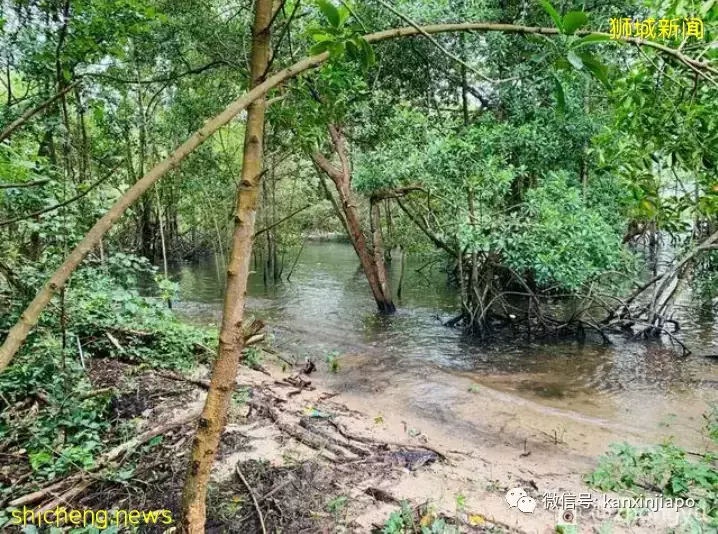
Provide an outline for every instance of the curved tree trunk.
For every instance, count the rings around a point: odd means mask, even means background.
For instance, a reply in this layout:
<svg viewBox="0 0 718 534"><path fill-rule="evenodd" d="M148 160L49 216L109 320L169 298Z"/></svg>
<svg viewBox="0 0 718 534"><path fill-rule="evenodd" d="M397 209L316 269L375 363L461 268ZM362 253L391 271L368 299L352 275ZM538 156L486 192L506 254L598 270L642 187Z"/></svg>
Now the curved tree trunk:
<svg viewBox="0 0 718 534"><path fill-rule="evenodd" d="M220 332L218 356L213 369L210 387L192 447L192 454L182 497L183 518L182 527L189 534L204 534L207 487L223 430L226 424L228 409L233 391L241 353L244 344L243 329L245 298L250 267L261 178L265 113L265 98L259 98L249 105L246 128L242 172L236 207L235 222L224 303L222 324ZM256 0L251 59L251 82L253 88L262 83L268 63L270 44L270 28L272 12L272 0Z"/></svg>

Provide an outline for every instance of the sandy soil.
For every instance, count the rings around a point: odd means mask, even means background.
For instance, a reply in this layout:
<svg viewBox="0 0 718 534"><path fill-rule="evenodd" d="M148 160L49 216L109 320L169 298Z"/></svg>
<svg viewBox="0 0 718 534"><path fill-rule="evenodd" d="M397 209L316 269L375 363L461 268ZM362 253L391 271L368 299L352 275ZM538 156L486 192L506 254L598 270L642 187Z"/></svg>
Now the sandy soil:
<svg viewBox="0 0 718 534"><path fill-rule="evenodd" d="M266 361L265 373L242 368L238 381L239 394L232 407L214 470L208 506L208 533L261 533L258 516L249 491L257 498L269 531L287 534L347 533L366 534L376 532L403 500L423 516L434 515L453 521L464 532L549 534L564 524L564 533L667 532L691 511L649 512L636 520L633 513L624 518L617 509L606 508L606 500L613 497L588 488L582 481L611 442L627 440L638 444L654 438L639 428L633 430L596 418L514 397L484 384L478 387L471 378L439 373L424 377L422 389L402 387L390 381L358 387L361 358L345 361L337 374L329 373L324 364L309 376L310 387L297 387L296 370L282 370L281 362ZM109 508L170 509L176 518L194 425L186 424L169 432L160 444L130 459L136 466L133 481L119 484L111 479L97 481L71 503L78 508ZM112 384L122 390L112 406L117 418L136 421L135 432L143 432L201 409L206 392L198 384L209 375L206 367L197 367L192 382L167 378L167 374L107 360L97 360L92 372L96 387ZM531 514L506 504L507 491L520 487L537 505ZM574 497L576 510L551 509L551 495ZM451 382L452 389L440 387L443 380ZM238 473L243 472L248 484L243 483Z"/></svg>
<svg viewBox="0 0 718 534"><path fill-rule="evenodd" d="M645 432L615 426L600 419L583 417L567 410L550 409L528 401L519 401L489 387L470 388L472 381L465 378L465 394L451 401L451 417L437 418L431 410L417 408L411 393L383 385L373 392L341 391L343 382L351 379L351 368L334 375L320 371L310 377L317 389L289 396L275 382L290 375L273 368L271 378L262 375L258 383L282 396L282 413L305 415L314 409L328 415L352 434L369 437L379 442L400 443L412 447L428 446L446 455L446 461L435 461L416 468L409 466L393 466L389 469L368 469L366 477L354 486L342 489L350 499L344 522L357 532L370 532L373 526L383 523L397 504L377 501L367 495L367 488L378 488L397 500L407 500L415 506L426 502L437 513L460 518L467 524L494 525L505 532L545 533L556 532L557 525L577 523L577 532L665 532L679 523L689 510L649 512L637 519L629 512L627 518L606 504L614 495L605 495L586 486L582 478L597 464L597 457L613 442L626 440L636 443L646 442ZM295 443L277 441L281 432L261 428L254 430L255 446L253 451L230 454L218 463L216 471L219 478L229 476L235 462L262 457L280 465L287 447L303 458L316 458L316 451ZM508 505L505 498L507 490L520 487L538 503L534 513L524 513ZM567 506L573 519L565 520L565 509L553 509L551 495L568 495L567 501L581 497L581 505ZM339 479L349 463L335 467Z"/></svg>

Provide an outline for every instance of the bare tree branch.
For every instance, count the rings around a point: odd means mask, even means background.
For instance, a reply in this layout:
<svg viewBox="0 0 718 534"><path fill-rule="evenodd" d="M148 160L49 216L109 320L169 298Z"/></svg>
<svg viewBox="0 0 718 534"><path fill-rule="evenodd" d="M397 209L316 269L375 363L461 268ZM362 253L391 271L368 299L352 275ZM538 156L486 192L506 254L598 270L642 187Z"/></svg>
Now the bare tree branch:
<svg viewBox="0 0 718 534"><path fill-rule="evenodd" d="M281 224L287 220L293 217L312 206L312 204L308 204L298 209L274 223L259 230L254 233L254 238L255 238L264 233Z"/></svg>
<svg viewBox="0 0 718 534"><path fill-rule="evenodd" d="M51 181L49 179L43 179L39 180L28 182L12 184L8 183L0 183L0 189L8 189L27 188L39 186L43 185Z"/></svg>
<svg viewBox="0 0 718 534"><path fill-rule="evenodd" d="M0 143L6 139L18 128L34 116L42 111L75 87L81 82L77 80L60 91L36 107L28 110L6 128L0 134Z"/></svg>

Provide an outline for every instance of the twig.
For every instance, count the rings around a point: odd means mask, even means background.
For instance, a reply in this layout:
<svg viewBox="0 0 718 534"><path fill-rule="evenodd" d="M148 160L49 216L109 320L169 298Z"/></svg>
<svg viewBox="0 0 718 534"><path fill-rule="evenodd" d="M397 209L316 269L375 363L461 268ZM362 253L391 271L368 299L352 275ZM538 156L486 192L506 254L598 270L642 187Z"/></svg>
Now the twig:
<svg viewBox="0 0 718 534"><path fill-rule="evenodd" d="M260 521L261 527L263 534L267 534L266 528L263 515L258 503L258 501L251 487L246 479L243 474L239 466L239 461L235 467L235 471L245 486L249 493L252 499L257 513Z"/></svg>
<svg viewBox="0 0 718 534"><path fill-rule="evenodd" d="M86 190L71 198L65 201L29 214L20 216L0 222L0 227L9 225L26 219L33 218L58 209L81 199L94 189L113 175L120 166L117 166L104 176L90 185Z"/></svg>
<svg viewBox="0 0 718 534"><path fill-rule="evenodd" d="M79 335L76 335L77 346L78 348L81 364L84 371L86 369L83 352Z"/></svg>
<svg viewBox="0 0 718 534"><path fill-rule="evenodd" d="M46 183L50 182L50 179L42 179L34 181L21 183L0 183L0 189L8 189L25 188L34 187L46 184Z"/></svg>
<svg viewBox="0 0 718 534"><path fill-rule="evenodd" d="M120 352L124 352L124 348L120 345L119 341L111 334L108 332L106 332L106 336L109 340Z"/></svg>
<svg viewBox="0 0 718 534"><path fill-rule="evenodd" d="M259 347L259 351L260 350L274 356L288 365L292 367L296 366L296 362L288 357L283 355L275 349L268 347Z"/></svg>
<svg viewBox="0 0 718 534"><path fill-rule="evenodd" d="M293 217L312 206L312 204L308 204L298 209L293 212L285 217L274 223L259 230L254 233L254 238L255 238L264 233L281 224L287 220Z"/></svg>
<svg viewBox="0 0 718 534"><path fill-rule="evenodd" d="M390 441L352 434L350 433L338 423L329 419L328 421L341 435L347 439L369 444L374 444L390 446L407 449L423 449L434 453L442 459L443 461L450 462L447 454L433 447L423 444L413 444Z"/></svg>
<svg viewBox="0 0 718 534"><path fill-rule="evenodd" d="M287 278L287 282L290 282L293 273L306 243L306 237L302 242L301 246L293 263L289 273L288 274Z"/></svg>
<svg viewBox="0 0 718 534"><path fill-rule="evenodd" d="M78 80L66 87L61 91L46 100L36 107L28 110L6 128L0 134L0 142L1 142L8 138L15 130L21 126L31 118L42 111L56 100L60 98L71 90L81 82Z"/></svg>
<svg viewBox="0 0 718 534"><path fill-rule="evenodd" d="M248 404L259 411L266 413L271 420L275 423L280 430L294 438L301 443L320 452L325 450L330 452L338 459L346 460L356 458L349 456L345 450L338 446L317 437L309 432L294 424L283 420L277 412L270 405L252 399ZM326 457L330 459L335 460L335 458Z"/></svg>

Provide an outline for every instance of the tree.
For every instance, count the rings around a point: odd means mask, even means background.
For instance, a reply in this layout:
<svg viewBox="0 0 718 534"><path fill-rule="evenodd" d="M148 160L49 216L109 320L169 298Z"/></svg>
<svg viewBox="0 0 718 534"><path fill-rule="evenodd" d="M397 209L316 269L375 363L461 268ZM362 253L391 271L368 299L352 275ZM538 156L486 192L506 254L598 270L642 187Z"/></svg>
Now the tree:
<svg viewBox="0 0 718 534"><path fill-rule="evenodd" d="M40 314L56 291L60 290L91 249L98 245L103 235L113 226L114 222L158 180L177 165L211 135L254 101L271 89L307 70L315 68L325 62L330 56L329 51L305 58L271 76L267 80L236 100L191 137L134 184L88 232L29 305L15 326L11 329L0 350L0 372L5 369L16 352L38 320ZM560 30L555 28L530 27L505 24L483 23L456 23L425 26L421 30L431 34L438 33L468 31L481 32L498 32L534 35L561 35ZM658 43L623 37L623 41L656 49L701 72L715 70L711 65L691 58L679 51ZM368 43L421 34L414 26L377 32L364 37ZM574 33L577 37L591 35L609 37L604 33L583 31Z"/></svg>
<svg viewBox="0 0 718 534"><path fill-rule="evenodd" d="M234 390L240 355L244 344L244 325L245 299L250 268L260 184L262 179L265 100L261 97L252 102L248 107L241 181L238 189L235 216L235 226L227 273L227 284L225 293L222 326L220 331L218 356L213 367L211 383L192 446L192 453L183 493L183 527L189 534L198 534L204 532L207 486L222 432L225 428L229 404ZM255 88L264 82L270 51L270 29L272 18L272 0L258 0L255 5L251 59L251 87Z"/></svg>

